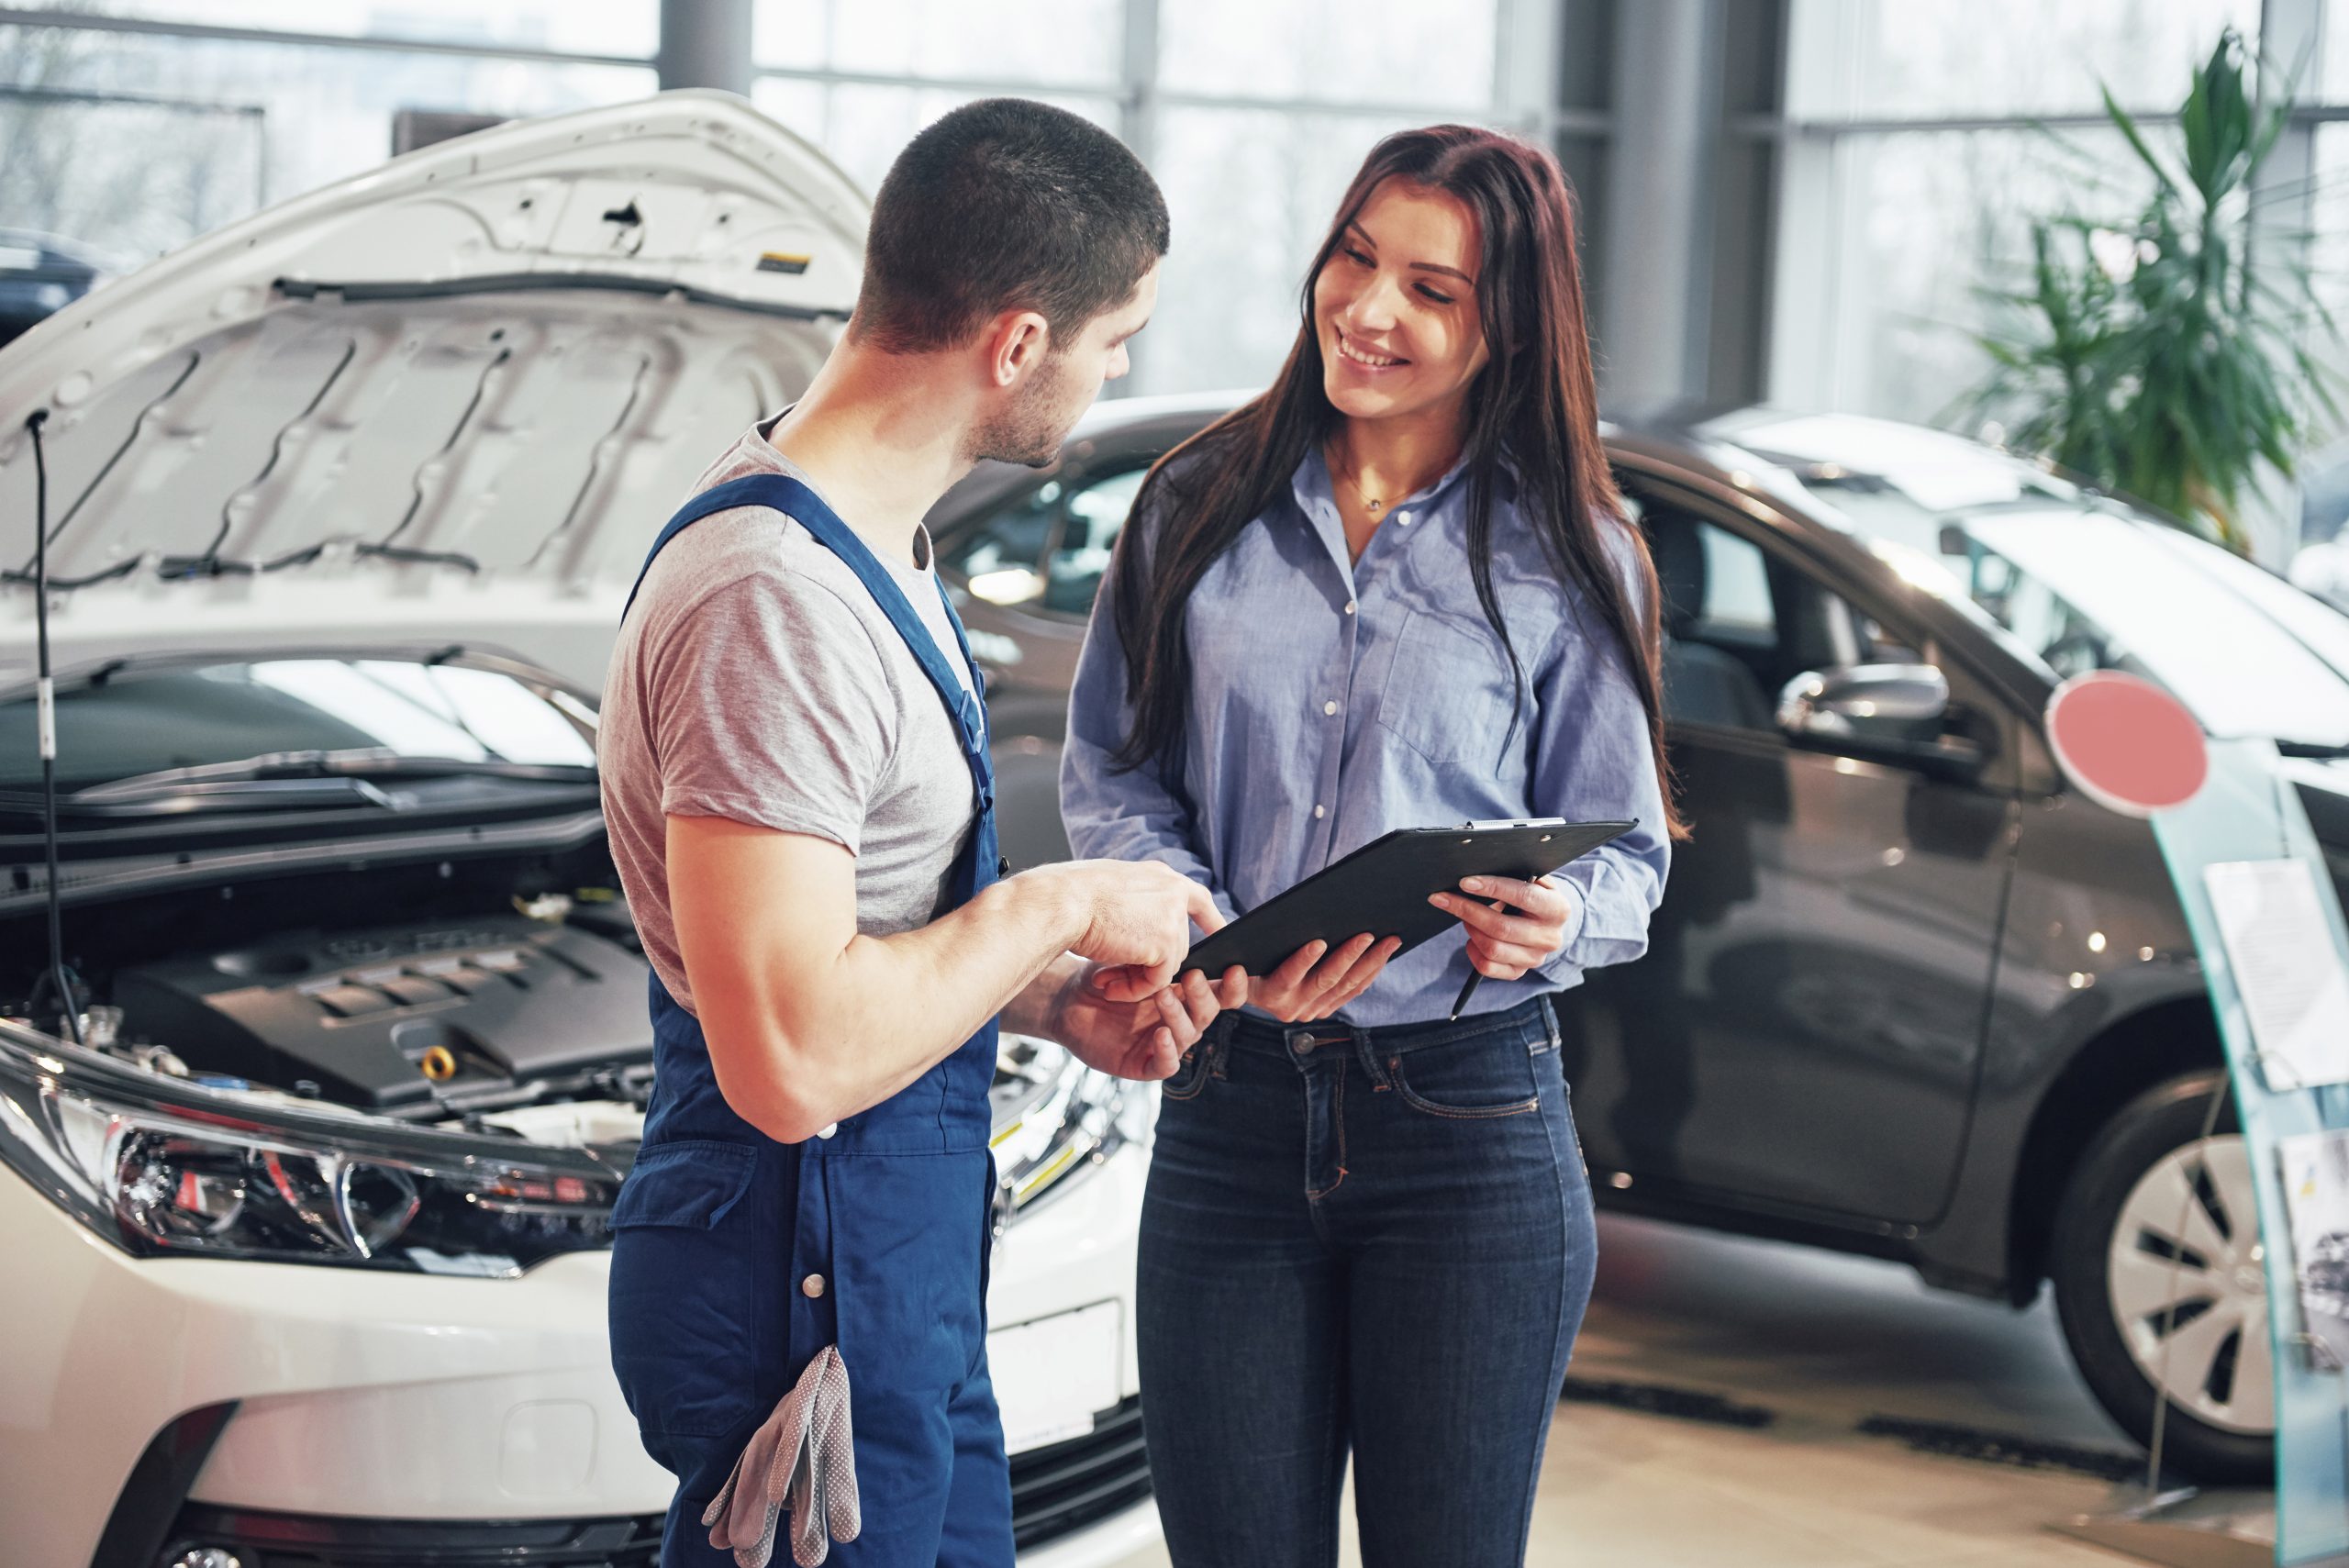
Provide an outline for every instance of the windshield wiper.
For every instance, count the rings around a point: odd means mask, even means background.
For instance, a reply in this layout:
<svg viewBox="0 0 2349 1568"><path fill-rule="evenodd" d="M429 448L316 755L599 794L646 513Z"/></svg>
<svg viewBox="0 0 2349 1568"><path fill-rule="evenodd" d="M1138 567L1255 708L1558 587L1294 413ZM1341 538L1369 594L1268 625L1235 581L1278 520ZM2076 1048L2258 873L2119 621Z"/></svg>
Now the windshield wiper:
<svg viewBox="0 0 2349 1568"><path fill-rule="evenodd" d="M350 777L295 777L259 779L219 779L158 786L134 793L83 800L78 794L60 797L55 805L60 819L139 818L203 814L359 807L398 811L411 807L413 796L391 794L368 780ZM38 818L43 809L39 795L31 792L0 791L0 811Z"/></svg>
<svg viewBox="0 0 2349 1568"><path fill-rule="evenodd" d="M592 764L562 763L540 764L406 754L382 747L268 752L243 760L150 772L81 789L65 797L68 804L91 806L150 799L161 795L179 795L211 784L309 780L407 780L470 775L541 782L587 784L597 778Z"/></svg>
<svg viewBox="0 0 2349 1568"><path fill-rule="evenodd" d="M2278 754L2282 757L2317 759L2339 759L2349 758L2349 744L2279 740L2275 742Z"/></svg>

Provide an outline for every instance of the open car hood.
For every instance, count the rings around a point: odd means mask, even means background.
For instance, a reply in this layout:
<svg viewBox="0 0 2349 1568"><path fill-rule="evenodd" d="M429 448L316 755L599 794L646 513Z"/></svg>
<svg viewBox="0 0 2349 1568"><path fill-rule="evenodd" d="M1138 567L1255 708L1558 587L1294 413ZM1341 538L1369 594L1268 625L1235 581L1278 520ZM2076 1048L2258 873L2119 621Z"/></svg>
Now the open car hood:
<svg viewBox="0 0 2349 1568"><path fill-rule="evenodd" d="M613 622L644 549L696 476L746 427L803 389L854 303L870 204L824 155L729 95L680 91L638 103L498 127L409 155L218 231L68 306L0 352L0 679L31 663L36 470L27 416L44 409L53 637L59 662L161 648L251 649L257 642L429 636L518 647L591 689L599 685Z"/></svg>

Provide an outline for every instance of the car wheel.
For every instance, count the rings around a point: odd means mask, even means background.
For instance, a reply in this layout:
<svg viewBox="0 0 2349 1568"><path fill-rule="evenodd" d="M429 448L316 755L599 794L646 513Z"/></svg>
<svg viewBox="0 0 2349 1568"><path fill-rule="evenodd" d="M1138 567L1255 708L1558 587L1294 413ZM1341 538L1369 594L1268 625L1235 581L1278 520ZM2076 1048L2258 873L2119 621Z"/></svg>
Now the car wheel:
<svg viewBox="0 0 2349 1568"><path fill-rule="evenodd" d="M2230 1105L2211 1122L2212 1099L2227 1090L2224 1073L2204 1073L2171 1079L2130 1101L2096 1136L2070 1179L2057 1212L2051 1269L2063 1330L2079 1371L2106 1410L2142 1444L2153 1445L2159 1393L2169 1397L2162 1430L2163 1465L2204 1482L2269 1484L2274 1473L2273 1366L2266 1280L2248 1151Z"/></svg>

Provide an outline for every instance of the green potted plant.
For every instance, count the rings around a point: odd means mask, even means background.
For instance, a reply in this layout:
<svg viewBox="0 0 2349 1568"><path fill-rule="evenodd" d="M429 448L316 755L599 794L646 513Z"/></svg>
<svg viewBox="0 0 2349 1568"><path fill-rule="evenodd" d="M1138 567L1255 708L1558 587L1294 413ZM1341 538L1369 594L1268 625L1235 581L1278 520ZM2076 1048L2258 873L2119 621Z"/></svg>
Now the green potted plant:
<svg viewBox="0 0 2349 1568"><path fill-rule="evenodd" d="M2130 150L2132 183L2150 178L2151 191L2138 213L2115 219L2066 212L2032 223L2030 270L2020 287L1984 290L1994 303L1991 328L1975 335L1992 362L1984 381L1958 405L1972 418L1998 420L2010 448L2049 459L2089 483L2150 504L2240 552L2248 549L2241 506L2265 466L2288 478L2299 457L2341 413L2319 345L2342 343L2339 327L2316 295L2309 271L2257 217L2255 180L2291 117L2290 83L2271 94L2274 68L2254 71L2242 37L2230 28L2198 72L2180 110L2176 146L2165 151L2104 88L2104 110Z"/></svg>

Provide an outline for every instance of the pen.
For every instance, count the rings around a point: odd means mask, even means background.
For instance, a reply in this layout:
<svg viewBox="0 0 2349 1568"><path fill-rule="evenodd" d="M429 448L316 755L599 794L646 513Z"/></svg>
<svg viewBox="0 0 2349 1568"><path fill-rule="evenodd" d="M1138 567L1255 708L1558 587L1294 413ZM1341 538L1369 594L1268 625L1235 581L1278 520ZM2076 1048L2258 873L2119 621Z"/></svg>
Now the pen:
<svg viewBox="0 0 2349 1568"><path fill-rule="evenodd" d="M1472 972L1466 983L1460 992L1451 1010L1450 1019L1456 1022L1464 1009L1472 997L1483 977L1481 973L1472 968Z"/></svg>

